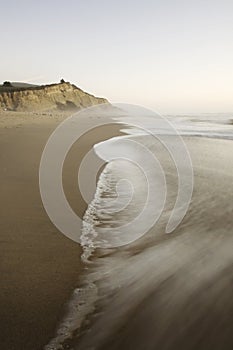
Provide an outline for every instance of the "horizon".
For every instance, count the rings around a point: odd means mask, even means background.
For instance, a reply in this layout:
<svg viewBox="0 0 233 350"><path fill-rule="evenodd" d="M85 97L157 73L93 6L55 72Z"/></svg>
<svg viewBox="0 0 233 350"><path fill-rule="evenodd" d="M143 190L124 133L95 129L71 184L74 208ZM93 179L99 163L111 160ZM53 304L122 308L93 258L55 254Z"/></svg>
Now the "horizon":
<svg viewBox="0 0 233 350"><path fill-rule="evenodd" d="M211 115L224 115L233 114L233 109L232 111L228 111L222 112L223 111L213 112L207 112L209 111L203 112L192 112L188 111L179 113L180 112L176 112L164 113L165 117L166 115L170 116L168 115L176 116L174 115L186 116L184 115L191 116ZM61 83L59 79L58 80L57 82L45 82L41 83L37 82L36 81L32 83L27 81L13 81L7 80L3 82L0 83L0 85L7 81L8 82L15 84L25 84L39 86L43 86L57 84ZM73 84L82 90L87 93L89 93L90 92L83 89L77 84L76 84L71 81L66 81L66 80L63 82ZM109 99L105 96L98 96L93 93L94 96L98 98L104 98ZM120 102L112 101L108 101L112 104L117 104ZM161 112L154 110L156 109L151 108L153 111L159 114L161 114ZM141 107L147 108L149 108L145 106L143 106Z"/></svg>
<svg viewBox="0 0 233 350"><path fill-rule="evenodd" d="M84 3L77 3L73 0L65 4L60 1L33 3L25 0L13 8L10 3L2 4L1 23L7 30L2 39L2 51L6 53L2 58L0 71L1 81L16 81L36 84L53 83L63 78L91 94L106 98L113 103L129 103L141 105L164 114L227 113L233 113L232 91L233 69L233 4L229 1L196 1L190 0L188 4L181 1L147 1L142 4L140 1L102 1L101 5L89 0ZM14 31L20 27L20 40ZM16 52L20 54L15 60Z"/></svg>

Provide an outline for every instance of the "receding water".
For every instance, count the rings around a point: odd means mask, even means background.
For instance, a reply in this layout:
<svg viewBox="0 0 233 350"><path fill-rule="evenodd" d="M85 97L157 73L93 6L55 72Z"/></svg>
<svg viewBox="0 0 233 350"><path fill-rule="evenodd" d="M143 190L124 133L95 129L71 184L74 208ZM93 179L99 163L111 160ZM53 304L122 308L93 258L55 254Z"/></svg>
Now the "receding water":
<svg viewBox="0 0 233 350"><path fill-rule="evenodd" d="M194 171L194 192L188 212L180 225L170 235L164 232L176 200L178 179L176 168L171 157L161 144L149 135L131 135L130 137L144 144L150 152L156 155L164 171L167 191L165 205L161 213L159 204L162 200L163 178L155 178L151 188L154 197L148 200L148 183L142 170L133 163L126 160L117 160L109 162L100 176L95 197L85 213L82 234L83 257L86 267L82 279L82 286L74 292L68 314L59 328L58 335L46 349L56 349L70 337L72 348L77 350L100 349L135 349L140 350L169 349L220 349L229 350L233 348L232 324L233 316L232 284L233 280L233 236L232 232L233 192L233 161L232 142L223 138L232 138L233 131L227 117L220 126L213 120L198 120L193 121L194 117L177 117L176 121L185 136L185 141L190 152ZM110 152L112 140L95 147L97 154L105 159ZM131 225L143 210L146 202L151 210L145 213L144 222ZM152 215L158 216L157 222L146 230ZM210 139L193 137L194 135L205 136L208 132ZM145 234L138 238L137 232L145 230Z"/></svg>

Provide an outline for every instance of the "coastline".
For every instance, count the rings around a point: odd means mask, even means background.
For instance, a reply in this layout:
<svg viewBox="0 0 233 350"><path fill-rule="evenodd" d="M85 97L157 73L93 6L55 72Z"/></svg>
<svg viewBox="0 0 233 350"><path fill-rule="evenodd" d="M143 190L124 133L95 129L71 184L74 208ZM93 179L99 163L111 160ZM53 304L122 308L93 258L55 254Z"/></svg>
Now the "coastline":
<svg viewBox="0 0 233 350"><path fill-rule="evenodd" d="M0 142L2 171L0 177L2 203L1 208L1 262L0 266L1 280L0 302L1 312L1 349L5 350L22 348L26 350L41 350L55 335L56 328L62 318L71 296L77 286L82 267L80 258L81 252L80 245L70 240L60 233L50 221L43 207L40 196L38 182L38 173L41 154L49 136L60 122L72 114L66 113L32 113L2 112L0 116ZM86 205L76 190L76 171L74 171L74 159L76 168L81 159L94 144L120 133L118 125L109 125L87 135L79 144L77 160L77 152L73 152L66 163L64 186L67 198L74 210L83 215L86 209Z"/></svg>
<svg viewBox="0 0 233 350"><path fill-rule="evenodd" d="M170 199L157 225L150 230L145 236L129 245L110 251L106 254L102 251L96 252L96 257L90 266L89 275L94 277L99 293L99 297L95 304L95 311L87 317L87 323L73 341L65 343L69 348L83 350L91 348L104 349L154 349L162 345L167 349L174 349L174 345L185 349L219 349L223 343L226 350L231 349L233 342L231 327L233 306L231 295L232 285L232 244L233 240L231 235L232 219L229 214L232 210L231 194L232 184L232 164L231 141L207 138L185 137L192 157L195 176L195 183L193 197L190 207L183 221L172 234L164 234L174 191L173 170L159 151L168 172L168 186L171 191L169 195ZM123 217L115 213L111 216L100 217L101 226L106 224L111 229L116 222L124 224L124 218L128 221L130 211ZM119 173L124 173L123 166ZM116 164L115 171L119 170ZM182 332L177 331L177 326ZM214 327L215 333L211 333Z"/></svg>
<svg viewBox="0 0 233 350"><path fill-rule="evenodd" d="M180 342L189 349L190 338L194 347L201 336L204 349L208 344L207 333L203 334L195 322L199 317L207 319L206 329L212 329L214 323L219 331L209 344L214 349L225 339L230 347L232 339L224 312L226 305L231 312L233 308L229 293L222 293L230 288L230 280L226 279L232 260L230 249L232 238L227 234L233 222L227 213L233 208L230 200L232 184L231 180L232 158L230 141L187 136L185 138L194 163L195 182L194 195L189 211L181 224L172 235L164 235L164 229L171 203L167 206L156 230L152 229L145 237L115 251L101 254L101 259L98 259L98 251L93 257L96 263L92 264L89 273L98 273L96 283L102 294L95 304L95 310L90 312L81 329L81 337L74 333L74 338L67 337L62 346L84 349L93 346L103 349L118 348L127 349L131 346L143 349L145 345L145 340L155 344L166 341L163 337L163 330L159 328L158 319L162 319L169 331L174 343ZM21 116L22 122L14 116L6 121L0 119L7 129L0 127L1 159L3 166L0 182L3 190L2 249L1 275L3 276L3 286L1 296L3 350L23 348L25 350L49 349L57 335L56 329L63 325L63 321L69 307L76 306L72 298L73 292L82 289L82 278L81 247L60 234L49 220L41 202L38 187L38 172L40 156L47 139L58 123L66 117L61 115L34 117ZM64 165L64 179L63 184L67 198L74 211L83 217L87 207L76 188L77 166L90 148L97 143L121 134L122 124L110 125L104 128L92 130L70 152ZM196 295L197 304L205 305L205 286L210 284L211 295L217 295L208 301L213 311L208 314L204 310L196 308L190 315L185 305L190 303L190 295ZM157 150L171 180L168 186L172 201L174 196L174 184L173 171L159 147L152 145ZM215 299L221 295L223 308L218 318L215 314ZM184 331L184 335L180 339L173 325L178 324ZM160 304L161 293L168 299L169 304ZM135 329L130 327L132 313L136 318ZM193 320L189 329L182 315ZM152 319L149 329L144 326L143 317L147 320ZM128 292L133 284L138 285L131 296ZM144 308L139 306L145 304L149 314L143 316ZM113 221L119 221L121 216L113 215ZM215 279L221 281L215 289ZM158 327L156 335L153 330L154 326ZM135 334L141 334L140 339L135 338ZM176 312L176 306L180 303L180 309ZM149 330L150 337L145 336ZM214 185L215 193L211 192ZM169 319L163 316L169 314ZM100 334L99 329L105 329ZM125 326L126 330L120 333ZM153 309L158 311L150 313Z"/></svg>
<svg viewBox="0 0 233 350"><path fill-rule="evenodd" d="M225 204L229 202L230 193L225 194L230 184L232 158L230 140L223 140L188 136L184 138L188 146L193 159L196 181L193 200L186 216L181 224L172 234L166 235L165 230L170 203L155 228L151 229L145 236L129 245L115 249L105 250L97 249L91 259L91 264L86 271L84 282L94 285L98 292L94 291L94 308L92 298L84 300L88 312L83 323L76 322L77 328L72 337L67 337L62 343L58 337L49 349L59 349L59 344L68 349L85 349L89 348L108 349L124 349L135 348L144 349L145 345L149 348L151 344L163 344L172 350L172 343L164 337L163 330L159 321L160 317L169 329L169 333L174 342L180 343L189 350L195 348L202 337L201 349L209 349L208 340L208 332L216 324L222 336L216 335L210 343L212 349L219 349L219 345L225 338L227 349L231 349L232 339L226 313L226 307L232 310L233 305L230 298L231 274L229 274L232 258L230 248L233 239L227 234L232 222L226 210L219 209ZM101 231L101 227L109 227L111 231L116 223L124 224L124 218L128 221L130 217L130 211L125 213L123 217L117 213L110 215L104 213L104 199L114 198L114 188L112 193L106 191L106 197L101 197L103 206L99 208L100 200L92 212L97 213L96 223L97 237ZM168 182L171 198L174 190L173 171L160 148L156 145L162 163L172 176ZM200 309L194 309L191 314L185 306L191 304L192 295L195 295L196 303L201 305ZM206 320L206 333L199 329L196 322L198 318ZM115 163L112 175L120 170L120 174L124 174L125 168L119 164ZM206 312L205 303L206 291L208 287L212 296L208 300L209 313ZM223 310L215 309L216 298L222 298ZM160 297L162 293L169 300L168 304L160 305ZM176 322L184 331L184 336L180 337L175 328ZM217 200L210 189L214 184ZM190 325L186 325L185 318L193 319ZM69 316L63 324L69 326ZM105 183L101 183L101 189L108 187ZM147 338L147 325L151 336ZM154 327L158 329L157 336L153 331ZM74 331L75 321L74 317L72 325ZM146 317L143 304L147 308ZM228 161L224 162L223 153ZM212 204L206 206L206 200ZM78 313L76 305L71 303ZM133 323L136 329L129 327ZM171 314L170 318L164 315ZM138 288L132 289L132 285ZM221 230L217 229L220 224ZM138 136L143 138L148 136Z"/></svg>

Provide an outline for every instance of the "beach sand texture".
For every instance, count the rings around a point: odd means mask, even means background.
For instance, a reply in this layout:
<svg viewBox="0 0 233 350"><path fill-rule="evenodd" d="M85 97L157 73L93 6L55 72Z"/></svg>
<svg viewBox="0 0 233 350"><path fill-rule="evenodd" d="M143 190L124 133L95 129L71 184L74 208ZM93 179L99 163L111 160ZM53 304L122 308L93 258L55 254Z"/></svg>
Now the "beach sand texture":
<svg viewBox="0 0 233 350"><path fill-rule="evenodd" d="M157 225L146 236L130 245L109 252L99 251L93 256L91 268L86 272L94 272L99 292L95 313L89 319L91 326L84 329L82 336L71 341L75 349L149 349L216 349L231 350L233 345L232 328L233 313L232 292L232 168L233 164L232 141L192 137L185 138L193 161L194 171L194 189L193 198L187 215L172 235L164 235L164 229L176 194L174 169L157 145L151 144L151 151L158 151L166 172L171 199ZM48 137L59 123L70 114L29 114L5 112L0 115L0 148L1 170L0 177L1 199L1 260L0 267L1 281L0 298L1 350L40 350L56 336L56 328L64 318L64 312L74 289L79 286L79 281L82 270L80 246L60 233L50 221L43 207L39 193L38 174L40 158ZM119 134L119 125L109 125L103 128L94 129L72 147L65 163L63 184L68 201L75 212L82 217L87 207L77 188L77 167L88 150L96 143ZM119 222L123 218L114 213L112 222ZM115 173L124 171L115 163ZM129 219L130 212L126 213L122 221ZM142 187L135 188L140 197ZM106 225L112 224L108 217Z"/></svg>
<svg viewBox="0 0 233 350"><path fill-rule="evenodd" d="M61 114L2 112L0 116L0 149L1 169L0 176L1 210L0 230L1 236L0 273L1 277L0 300L0 323L1 327L0 342L2 350L38 350L50 340L54 334L56 326L64 311L65 305L76 286L80 272L80 246L62 235L51 222L44 210L39 191L39 165L42 152L48 138L57 125L70 114ZM65 169L66 176L64 180L67 197L74 209L82 216L86 207L76 188L76 170L78 163L94 143L116 134L117 127L112 126L106 130L97 130L86 137L74 150L73 155L69 157ZM73 163L75 157L75 168Z"/></svg>

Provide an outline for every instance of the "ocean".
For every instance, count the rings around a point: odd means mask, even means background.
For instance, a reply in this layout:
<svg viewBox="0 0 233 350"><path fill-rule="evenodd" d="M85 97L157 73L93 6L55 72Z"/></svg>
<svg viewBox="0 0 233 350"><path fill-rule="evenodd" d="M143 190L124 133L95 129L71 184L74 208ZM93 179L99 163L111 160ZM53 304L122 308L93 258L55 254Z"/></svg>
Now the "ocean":
<svg viewBox="0 0 233 350"><path fill-rule="evenodd" d="M107 163L99 177L95 194L83 218L81 240L84 269L77 288L74 292L65 316L58 326L56 335L44 349L66 349L90 350L96 349L107 350L111 349L163 350L178 349L229 350L233 348L232 324L233 316L232 286L233 280L232 228L233 159L232 147L233 131L233 114L172 115L155 120L149 115L142 116L134 111L132 115L115 117L114 121L122 124L122 131L126 134L103 142L94 146L95 153Z"/></svg>

